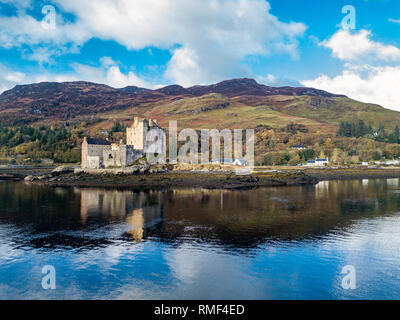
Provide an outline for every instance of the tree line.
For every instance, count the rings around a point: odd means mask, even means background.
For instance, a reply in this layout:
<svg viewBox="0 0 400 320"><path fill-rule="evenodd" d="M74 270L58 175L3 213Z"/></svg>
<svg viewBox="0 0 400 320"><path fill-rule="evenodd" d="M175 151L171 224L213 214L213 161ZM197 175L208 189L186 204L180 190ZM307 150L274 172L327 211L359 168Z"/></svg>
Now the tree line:
<svg viewBox="0 0 400 320"><path fill-rule="evenodd" d="M15 127L7 127L0 125L0 145L2 156L13 156L19 154L26 154L33 160L39 160L44 158L48 158L60 163L74 163L80 161L80 151L76 147L74 141L75 139L70 129L64 128L58 128L44 127L36 128L24 125Z"/></svg>
<svg viewBox="0 0 400 320"><path fill-rule="evenodd" d="M369 135L377 141L381 142L392 143L400 143L400 131L399 126L397 123L393 132L389 133L385 130L384 124L381 123L378 128L379 129L374 130L371 125L366 125L363 120L359 120L352 122L344 121L340 122L338 131L337 132L337 136L342 137L352 137L359 138L364 137Z"/></svg>

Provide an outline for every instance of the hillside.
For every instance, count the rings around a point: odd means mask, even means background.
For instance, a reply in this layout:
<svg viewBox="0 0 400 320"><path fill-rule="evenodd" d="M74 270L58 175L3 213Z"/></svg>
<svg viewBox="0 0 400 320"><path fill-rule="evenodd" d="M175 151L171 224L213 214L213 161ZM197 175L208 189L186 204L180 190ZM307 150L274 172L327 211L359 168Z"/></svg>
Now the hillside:
<svg viewBox="0 0 400 320"><path fill-rule="evenodd" d="M19 85L12 89L7 91L0 95L0 111L2 124L15 124L45 121L60 121L77 118L81 116L97 114L113 110L120 110L151 103L167 103L183 97L198 97L213 93L220 94L229 98L252 96L259 98L277 95L300 96L318 96L332 98L336 96L323 91L307 88L275 88L262 85L251 79L235 79L208 86L196 86L189 88L173 85L155 90L151 90L132 86L120 89L116 89L105 85L79 81L80 82L50 83L46 82L28 85Z"/></svg>
<svg viewBox="0 0 400 320"><path fill-rule="evenodd" d="M309 88L282 87L278 88L262 85L251 79L234 79L211 85L184 88L176 84L155 90L130 86L119 90L105 85L85 82L43 83L16 86L0 95L0 125L10 129L0 131L1 153L3 157L21 155L29 157L34 149L42 146L32 146L38 138L43 139L44 129L50 126L54 132L54 137L68 137L68 141L56 140L65 150L77 149L74 154L78 156L77 148L84 135L99 136L109 135L111 139L123 138L124 125L129 125L135 115L157 119L162 126L168 127L168 120L178 120L179 127L204 128L256 128L257 136L256 152L259 163L263 163L267 155L276 155L278 164L294 158L293 163L304 161L306 157L290 148L293 144L302 144L314 150L314 155L338 156L345 161L369 161L373 158L398 156L393 148L398 145L399 140L395 133L395 129L400 117L400 113L385 109L380 106L358 102L341 95L336 95L320 90ZM363 130L361 135L352 133L341 136L336 135L340 126L358 126L358 120L363 120ZM24 133L12 136L12 128L20 128L23 125L33 129L23 129ZM47 157L54 158L54 152L46 139L48 147ZM59 130L68 130L61 135L57 134ZM43 153L38 153L34 158L43 157ZM30 136L26 132L33 134L35 128L35 136ZM379 131L379 137L372 134ZM48 131L46 136L53 136Z"/></svg>

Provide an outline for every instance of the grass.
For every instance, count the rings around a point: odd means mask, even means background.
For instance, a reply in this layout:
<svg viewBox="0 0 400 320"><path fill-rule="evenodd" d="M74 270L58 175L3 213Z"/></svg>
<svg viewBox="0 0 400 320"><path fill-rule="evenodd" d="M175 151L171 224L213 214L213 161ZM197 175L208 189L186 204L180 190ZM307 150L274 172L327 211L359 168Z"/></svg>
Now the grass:
<svg viewBox="0 0 400 320"><path fill-rule="evenodd" d="M127 123L131 122L134 116L138 115L147 118L155 118L162 126L167 127L170 120L177 120L180 128L193 128L197 129L208 128L216 128L220 129L227 128L253 128L259 125L266 125L274 129L282 128L292 122L303 124L308 127L311 133L335 135L339 123L344 120L351 121L355 119L361 119L376 128L383 122L388 131L393 131L396 123L400 121L400 113L382 108L376 105L363 103L347 98L330 98L303 96L295 97L289 96L249 97L249 103L243 103L243 97L230 99L219 94L209 94L201 97L187 98L174 101L165 101L152 104L148 103L119 110L110 111L97 115L99 122L89 126L90 131L96 132L101 128L109 128L115 120ZM310 106L309 101L321 101L322 105L318 107ZM223 109L211 110L214 108L227 103L231 104ZM210 110L200 112L201 108Z"/></svg>

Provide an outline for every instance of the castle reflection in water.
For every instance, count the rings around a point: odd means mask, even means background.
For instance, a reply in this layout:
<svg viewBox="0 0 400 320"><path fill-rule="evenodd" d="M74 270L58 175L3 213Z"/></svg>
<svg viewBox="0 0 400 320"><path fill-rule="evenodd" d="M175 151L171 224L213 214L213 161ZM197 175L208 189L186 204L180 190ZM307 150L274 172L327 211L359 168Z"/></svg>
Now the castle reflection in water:
<svg viewBox="0 0 400 320"><path fill-rule="evenodd" d="M224 197L230 195L228 203L232 204L234 194L226 191L216 190L192 189L182 189L162 191L154 191L150 190L142 191L122 190L114 189L80 188L74 188L74 193L80 201L80 223L86 228L106 222L113 225L112 229L116 232L121 231L121 223L124 223L123 233L130 236L135 241L140 241L150 235L155 236L165 235L171 233L171 220L168 228L167 223L167 216L174 222L181 219L182 212L185 212L186 218L186 223L193 225L204 223L203 219L208 220L214 220L218 215L214 216L215 211L220 211L224 209ZM201 213L200 205L207 209L208 214L195 214L196 208ZM211 213L212 219L204 219ZM177 230L174 227L172 233L176 234ZM184 229L177 232L181 233ZM231 211L232 207L227 210Z"/></svg>
<svg viewBox="0 0 400 320"><path fill-rule="evenodd" d="M145 237L148 230L158 225L162 224L164 217L164 194L161 192L154 192L150 191L144 192L138 192L115 190L89 189L81 189L77 188L73 191L80 194L81 199L80 214L82 224L87 224L89 220L96 220L100 219L115 220L119 221L124 220L127 227L127 234L131 235L135 241L140 241Z"/></svg>

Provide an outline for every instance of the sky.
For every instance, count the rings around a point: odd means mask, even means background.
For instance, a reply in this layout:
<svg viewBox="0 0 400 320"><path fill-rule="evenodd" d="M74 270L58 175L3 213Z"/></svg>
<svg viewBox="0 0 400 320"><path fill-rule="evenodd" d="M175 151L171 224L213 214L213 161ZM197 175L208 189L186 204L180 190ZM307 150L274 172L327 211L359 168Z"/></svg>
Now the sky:
<svg viewBox="0 0 400 320"><path fill-rule="evenodd" d="M130 85L153 88L177 83L185 87L201 84L209 84L233 78L253 78L260 83L273 86L308 86L347 96L363 102L375 103L400 112L400 0L219 0L54 0L50 1L12 0L0 0L0 93L17 85L47 81L72 81L81 80L102 83L118 88Z"/></svg>

